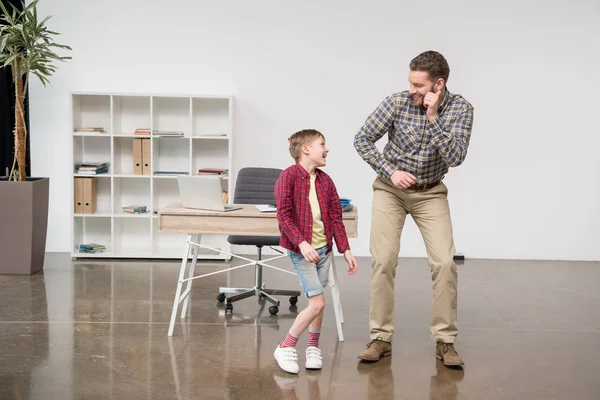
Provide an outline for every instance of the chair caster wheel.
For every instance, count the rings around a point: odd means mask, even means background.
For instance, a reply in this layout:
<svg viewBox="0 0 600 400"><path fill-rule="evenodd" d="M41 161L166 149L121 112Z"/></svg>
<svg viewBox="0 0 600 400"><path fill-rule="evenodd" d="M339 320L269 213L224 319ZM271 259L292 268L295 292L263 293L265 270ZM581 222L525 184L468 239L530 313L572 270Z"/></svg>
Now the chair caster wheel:
<svg viewBox="0 0 600 400"><path fill-rule="evenodd" d="M271 315L275 315L277 314L279 310L277 306L270 306L269 308L269 312Z"/></svg>
<svg viewBox="0 0 600 400"><path fill-rule="evenodd" d="M289 301L291 305L296 305L298 301L298 297L294 296L295 297L290 297Z"/></svg>
<svg viewBox="0 0 600 400"><path fill-rule="evenodd" d="M226 297L224 293L219 293L217 296L217 300L221 303L223 303L225 301Z"/></svg>
<svg viewBox="0 0 600 400"><path fill-rule="evenodd" d="M230 303L226 305L225 308L226 313L229 312L231 312L232 314L233 309L233 305Z"/></svg>

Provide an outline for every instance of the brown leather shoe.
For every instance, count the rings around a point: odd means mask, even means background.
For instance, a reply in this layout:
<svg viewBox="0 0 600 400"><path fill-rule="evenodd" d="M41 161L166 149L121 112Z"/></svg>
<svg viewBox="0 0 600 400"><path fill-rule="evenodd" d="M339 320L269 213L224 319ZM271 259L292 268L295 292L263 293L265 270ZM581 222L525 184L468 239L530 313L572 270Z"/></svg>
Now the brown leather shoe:
<svg viewBox="0 0 600 400"><path fill-rule="evenodd" d="M442 361L446 366L457 366L464 365L464 361L456 351L453 343L448 343L438 342L436 346L436 357Z"/></svg>
<svg viewBox="0 0 600 400"><path fill-rule="evenodd" d="M382 357L391 355L392 346L390 342L386 342L381 340L374 340L367 344L367 348L361 352L358 358L362 360L367 361L373 362L377 361Z"/></svg>

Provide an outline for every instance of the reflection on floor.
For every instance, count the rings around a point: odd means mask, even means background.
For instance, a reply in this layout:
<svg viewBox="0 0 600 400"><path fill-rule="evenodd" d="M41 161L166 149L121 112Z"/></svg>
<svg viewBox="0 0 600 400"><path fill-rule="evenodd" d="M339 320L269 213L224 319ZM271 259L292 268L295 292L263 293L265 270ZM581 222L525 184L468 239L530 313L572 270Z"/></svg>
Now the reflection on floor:
<svg viewBox="0 0 600 400"><path fill-rule="evenodd" d="M278 316L269 315L267 305L251 298L235 303L233 315L227 317L216 299L218 286L245 286L254 282L252 267L195 281L187 320L178 320L173 337L166 336L179 267L178 262L130 261L72 262L67 254L49 254L44 272L31 276L0 276L0 399L377 399L600 399L599 367L600 363L600 290L600 263L538 262L470 260L459 266L459 314L460 332L456 347L467 363L463 369L448 369L435 360L434 346L429 337L428 325L432 289L424 259L400 259L396 281L396 331L392 356L373 364L358 363L357 356L368 341L368 315L370 259L359 258L359 272L353 277L346 276L342 258L338 263L344 315L345 342L338 342L329 291L321 344L325 363L321 372L304 370L296 377L279 370L272 356L276 344L284 338L297 312L307 305L304 296L294 308L283 298ZM297 277L270 270L263 275L267 286L297 289ZM218 263L201 264L200 270L211 272L228 264ZM299 361L303 363L307 334L298 341ZM284 259L277 266L290 268Z"/></svg>

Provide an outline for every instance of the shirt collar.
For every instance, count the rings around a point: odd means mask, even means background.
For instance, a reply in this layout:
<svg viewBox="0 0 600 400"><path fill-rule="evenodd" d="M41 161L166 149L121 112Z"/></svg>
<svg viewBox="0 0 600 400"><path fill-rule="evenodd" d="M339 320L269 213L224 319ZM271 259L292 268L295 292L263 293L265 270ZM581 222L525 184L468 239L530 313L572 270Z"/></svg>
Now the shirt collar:
<svg viewBox="0 0 600 400"><path fill-rule="evenodd" d="M302 178L302 179L309 178L310 178L310 175L306 169L298 162L296 165L297 168ZM321 172L319 168L316 168L315 171L316 178L318 178L320 176Z"/></svg>

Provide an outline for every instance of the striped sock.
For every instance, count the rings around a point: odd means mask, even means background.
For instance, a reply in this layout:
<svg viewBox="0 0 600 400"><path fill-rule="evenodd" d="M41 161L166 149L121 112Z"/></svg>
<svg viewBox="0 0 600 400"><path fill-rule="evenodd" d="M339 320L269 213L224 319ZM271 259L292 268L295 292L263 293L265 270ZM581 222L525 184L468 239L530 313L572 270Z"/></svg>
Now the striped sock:
<svg viewBox="0 0 600 400"><path fill-rule="evenodd" d="M290 330L287 335L285 339L280 345L281 348L290 347L296 347L296 345L298 340L298 336L296 335Z"/></svg>
<svg viewBox="0 0 600 400"><path fill-rule="evenodd" d="M308 346L312 346L317 347L319 346L320 330L313 330L309 328L308 341Z"/></svg>

